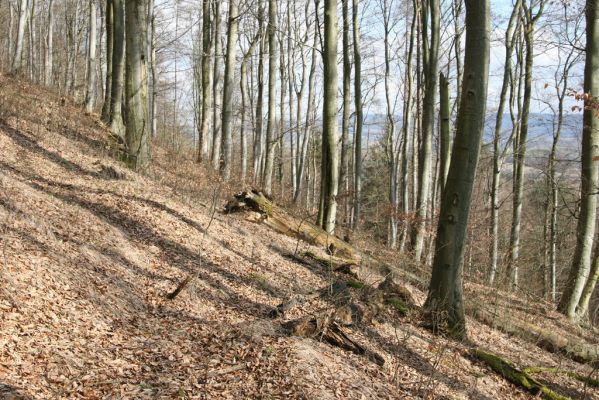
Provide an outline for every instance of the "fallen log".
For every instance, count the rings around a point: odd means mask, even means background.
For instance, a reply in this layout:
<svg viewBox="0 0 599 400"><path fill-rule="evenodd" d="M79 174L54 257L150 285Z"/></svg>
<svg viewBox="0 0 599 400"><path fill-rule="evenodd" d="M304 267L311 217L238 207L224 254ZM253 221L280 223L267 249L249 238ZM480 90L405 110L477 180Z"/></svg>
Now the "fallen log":
<svg viewBox="0 0 599 400"><path fill-rule="evenodd" d="M599 379L593 379L591 375L585 375L570 371L558 368L538 367L526 367L523 371L529 374L540 373L545 373L562 374L581 382L590 387L599 388Z"/></svg>
<svg viewBox="0 0 599 400"><path fill-rule="evenodd" d="M599 345L592 344L585 342L578 338L548 331L538 326L514 317L510 314L504 313L495 313L483 307L474 307L470 305L467 310L468 314L475 318L479 321L496 329L515 336L533 343L550 352L562 354L577 362L599 367Z"/></svg>
<svg viewBox="0 0 599 400"><path fill-rule="evenodd" d="M268 226L279 232L305 241L308 243L325 248L336 254L353 259L358 256L354 248L344 241L316 226L304 219L299 219L291 215L284 210L273 203L259 191L255 190L239 192L225 205L224 210L226 214L235 212L248 210L259 213L262 217L261 221Z"/></svg>
<svg viewBox="0 0 599 400"><path fill-rule="evenodd" d="M484 363L497 373L512 383L535 395L539 395L548 400L567 400L570 398L560 395L541 383L531 376L524 370L518 368L512 363L495 354L479 349L471 349L470 354L476 359Z"/></svg>

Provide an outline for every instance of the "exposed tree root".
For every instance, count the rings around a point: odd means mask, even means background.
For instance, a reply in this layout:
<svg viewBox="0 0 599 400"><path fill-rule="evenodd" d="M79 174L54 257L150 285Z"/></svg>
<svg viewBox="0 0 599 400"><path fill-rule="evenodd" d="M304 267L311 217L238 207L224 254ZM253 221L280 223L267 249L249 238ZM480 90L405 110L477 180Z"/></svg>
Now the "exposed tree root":
<svg viewBox="0 0 599 400"><path fill-rule="evenodd" d="M551 400L566 400L570 399L555 392L535 379L525 370L520 369L510 362L495 354L478 349L471 349L470 353L475 358L483 362L487 365L494 371L499 374L507 380L535 395L541 394L544 399Z"/></svg>

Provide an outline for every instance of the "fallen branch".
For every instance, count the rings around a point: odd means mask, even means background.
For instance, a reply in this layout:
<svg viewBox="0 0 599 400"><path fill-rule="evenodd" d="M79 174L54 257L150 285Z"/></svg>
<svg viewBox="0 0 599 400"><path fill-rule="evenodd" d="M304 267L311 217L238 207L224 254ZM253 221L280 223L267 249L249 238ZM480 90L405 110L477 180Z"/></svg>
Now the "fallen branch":
<svg viewBox="0 0 599 400"><path fill-rule="evenodd" d="M524 370L519 369L512 363L495 354L478 349L471 349L470 354L475 358L483 362L494 371L512 383L522 388L535 395L541 394L544 399L551 400L566 400L570 399L555 392L532 377Z"/></svg>
<svg viewBox="0 0 599 400"><path fill-rule="evenodd" d="M586 375L580 374L575 372L557 368L537 367L529 367L524 369L525 372L530 374L537 373L547 373L562 374L586 384L587 385L595 388L599 388L599 380L593 379L590 375Z"/></svg>

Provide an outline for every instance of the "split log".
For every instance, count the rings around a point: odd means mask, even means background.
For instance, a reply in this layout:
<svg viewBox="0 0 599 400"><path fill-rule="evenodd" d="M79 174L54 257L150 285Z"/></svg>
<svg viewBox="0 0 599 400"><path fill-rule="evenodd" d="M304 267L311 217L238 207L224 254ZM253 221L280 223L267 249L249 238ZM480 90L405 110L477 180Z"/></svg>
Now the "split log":
<svg viewBox="0 0 599 400"><path fill-rule="evenodd" d="M470 354L475 358L483 362L494 371L512 383L522 388L535 395L539 395L548 400L567 400L570 399L555 392L532 377L524 370L519 369L512 363L495 354L478 349L471 349Z"/></svg>
<svg viewBox="0 0 599 400"><path fill-rule="evenodd" d="M335 320L334 316L329 314L322 314L315 317L307 317L287 322L283 326L290 335L318 339L340 348L358 355L363 355L380 366L383 366L385 361L383 357L378 354L367 349L352 339L346 334Z"/></svg>
<svg viewBox="0 0 599 400"><path fill-rule="evenodd" d="M509 314L503 313L494 313L483 307L475 307L469 306L468 313L474 317L479 321L494 328L528 341L533 343L550 352L562 354L577 362L589 364L599 368L599 345L588 343L578 338L558 333L551 332L531 323L516 318Z"/></svg>

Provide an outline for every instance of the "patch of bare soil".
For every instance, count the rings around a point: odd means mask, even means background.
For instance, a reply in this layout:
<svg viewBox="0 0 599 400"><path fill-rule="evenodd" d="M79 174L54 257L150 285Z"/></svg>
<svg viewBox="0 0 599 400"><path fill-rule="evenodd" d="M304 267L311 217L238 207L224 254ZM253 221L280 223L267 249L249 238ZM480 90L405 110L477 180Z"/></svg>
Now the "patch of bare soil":
<svg viewBox="0 0 599 400"><path fill-rule="evenodd" d="M148 178L135 175L115 160L108 133L96 115L85 116L78 106L31 85L0 75L0 398L47 399L179 398L183 399L234 398L375 399L389 398L522 399L531 397L466 355L466 346L431 335L420 327L417 314L402 318L390 309L373 324L347 328L350 335L363 346L384 356L384 366L313 339L290 337L281 329L281 320L267 317L272 308L293 296L324 287L333 280L332 272L293 261L284 255L300 250L321 251L236 216L227 216L213 211L232 190L215 182L189 158L180 157L173 168L168 150L156 148L154 169ZM524 366L557 366L590 375L592 370L470 320L470 336L478 345L504 355ZM565 375L541 376L553 388L574 398L598 399L599 394ZM331 305L319 297L284 317L290 319L324 310ZM198 276L174 301L164 299L191 272Z"/></svg>

